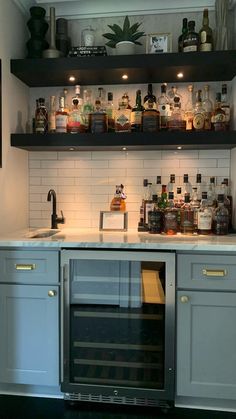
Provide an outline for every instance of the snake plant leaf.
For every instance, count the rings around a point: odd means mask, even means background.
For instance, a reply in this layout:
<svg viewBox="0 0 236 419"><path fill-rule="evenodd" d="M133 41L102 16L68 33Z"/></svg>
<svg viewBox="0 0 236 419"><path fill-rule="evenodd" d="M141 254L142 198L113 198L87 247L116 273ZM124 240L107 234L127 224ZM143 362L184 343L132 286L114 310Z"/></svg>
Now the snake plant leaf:
<svg viewBox="0 0 236 419"><path fill-rule="evenodd" d="M103 34L104 37L109 40L106 44L108 46L115 48L115 47L118 42L125 41L129 41L139 45L143 45L139 42L136 40L145 35L145 33L141 31L137 32L138 28L140 27L141 23L134 23L131 27L130 22L128 15L127 17L126 15L124 20L123 27L123 28L116 24L108 25L108 26L112 31L114 33L107 33Z"/></svg>
<svg viewBox="0 0 236 419"><path fill-rule="evenodd" d="M103 34L104 37L110 40L116 40L116 35L114 34L108 33Z"/></svg>
<svg viewBox="0 0 236 419"><path fill-rule="evenodd" d="M143 32L137 32L137 33L132 35L132 40L133 42L140 38L141 37L145 35L145 33Z"/></svg>
<svg viewBox="0 0 236 419"><path fill-rule="evenodd" d="M116 24L112 24L114 25L108 25L116 35L117 37L121 37L123 36L123 32L120 26Z"/></svg>
<svg viewBox="0 0 236 419"><path fill-rule="evenodd" d="M137 30L141 24L142 23L137 23L133 24L130 28L130 32L134 34Z"/></svg>

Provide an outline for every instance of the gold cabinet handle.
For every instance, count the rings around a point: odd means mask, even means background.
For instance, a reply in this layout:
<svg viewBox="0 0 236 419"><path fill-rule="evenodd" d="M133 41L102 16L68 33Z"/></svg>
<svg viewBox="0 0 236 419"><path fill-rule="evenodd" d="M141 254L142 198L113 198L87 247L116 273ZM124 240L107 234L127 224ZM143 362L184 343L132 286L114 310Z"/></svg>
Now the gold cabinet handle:
<svg viewBox="0 0 236 419"><path fill-rule="evenodd" d="M15 264L15 269L18 270L27 271L31 270L35 270L36 268L36 264Z"/></svg>
<svg viewBox="0 0 236 419"><path fill-rule="evenodd" d="M180 299L181 303L185 303L189 302L189 297L184 295L185 296L181 296Z"/></svg>
<svg viewBox="0 0 236 419"><path fill-rule="evenodd" d="M223 269L217 270L211 269L213 270L209 269L203 269L202 272L203 275L213 277L223 277L227 275L227 270Z"/></svg>
<svg viewBox="0 0 236 419"><path fill-rule="evenodd" d="M53 297L57 295L57 291L55 290L49 290L48 292L48 296L51 297Z"/></svg>

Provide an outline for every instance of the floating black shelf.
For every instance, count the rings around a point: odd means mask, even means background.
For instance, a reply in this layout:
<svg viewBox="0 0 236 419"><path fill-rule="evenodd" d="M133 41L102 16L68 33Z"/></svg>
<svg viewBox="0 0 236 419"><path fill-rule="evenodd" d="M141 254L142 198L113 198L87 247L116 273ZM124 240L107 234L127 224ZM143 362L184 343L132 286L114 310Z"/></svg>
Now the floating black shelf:
<svg viewBox="0 0 236 419"><path fill-rule="evenodd" d="M11 60L11 72L22 81L30 87L55 86L63 86L70 85L69 76L74 75L76 80L73 84L89 85L126 84L145 83L170 82L223 81L232 80L236 73L236 51L232 50L228 51L199 52L179 53L141 54L126 56L117 56L73 57L50 59L15 59ZM180 80L177 77L178 72L182 72L184 77ZM125 81L121 78L125 72L129 78Z"/></svg>
<svg viewBox="0 0 236 419"><path fill-rule="evenodd" d="M180 132L176 131L168 132L162 131L155 133L110 133L94 135L89 133L81 134L48 134L44 135L36 134L11 134L11 146L32 151L58 151L79 150L84 151L101 150L123 150L124 148L128 150L151 150L155 149L160 150L168 149L175 150L182 146L182 150L191 149L230 149L236 147L236 131L218 132L208 131L210 132Z"/></svg>

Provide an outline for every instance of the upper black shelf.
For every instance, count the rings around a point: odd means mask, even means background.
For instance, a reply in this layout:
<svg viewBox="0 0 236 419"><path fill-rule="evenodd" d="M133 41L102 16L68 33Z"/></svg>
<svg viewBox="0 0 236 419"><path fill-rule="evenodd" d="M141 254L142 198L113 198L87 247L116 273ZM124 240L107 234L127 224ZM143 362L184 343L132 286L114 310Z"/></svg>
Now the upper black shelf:
<svg viewBox="0 0 236 419"><path fill-rule="evenodd" d="M52 59L15 59L11 60L11 72L22 81L30 87L55 86L61 86L70 85L69 76L73 75L77 79L72 84L91 85L124 84L149 83L168 82L227 81L231 81L236 74L236 51L232 50L228 51L199 52L179 53L141 54L126 56L106 56L62 58ZM179 72L183 73L184 77L180 80L176 77ZM128 80L124 81L121 76L125 73L128 75Z"/></svg>
<svg viewBox="0 0 236 419"><path fill-rule="evenodd" d="M217 132L212 131L206 132L198 132L163 131L155 133L144 133L140 132L132 133L117 133L95 134L88 133L82 134L47 134L43 135L37 134L11 134L11 146L33 151L71 151L76 150L85 151L100 150L98 151L111 150L166 150L164 149L177 150L180 146L183 150L192 149L230 149L236 147L236 131L230 131L225 132L221 131Z"/></svg>

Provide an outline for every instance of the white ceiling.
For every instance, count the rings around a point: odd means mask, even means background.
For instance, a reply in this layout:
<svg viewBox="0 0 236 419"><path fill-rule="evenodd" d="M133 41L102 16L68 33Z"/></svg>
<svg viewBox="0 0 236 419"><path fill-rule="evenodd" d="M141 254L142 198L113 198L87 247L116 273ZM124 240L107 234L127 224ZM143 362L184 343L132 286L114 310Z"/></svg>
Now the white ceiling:
<svg viewBox="0 0 236 419"><path fill-rule="evenodd" d="M42 6L47 10L47 14L49 14L49 7L55 7L57 17L63 16L63 17L71 19L87 18L112 16L149 14L158 13L175 13L197 11L202 11L205 7L212 11L214 8L215 0L128 0L121 0L117 1L107 0L46 0L13 0L20 8L25 13L29 14L29 8L34 5ZM231 8L236 2L236 0L229 0Z"/></svg>

